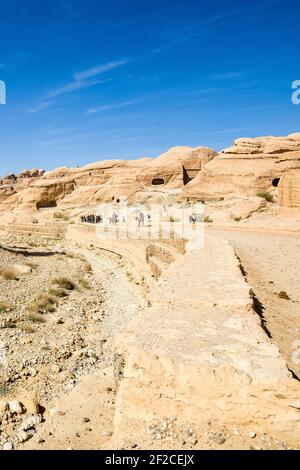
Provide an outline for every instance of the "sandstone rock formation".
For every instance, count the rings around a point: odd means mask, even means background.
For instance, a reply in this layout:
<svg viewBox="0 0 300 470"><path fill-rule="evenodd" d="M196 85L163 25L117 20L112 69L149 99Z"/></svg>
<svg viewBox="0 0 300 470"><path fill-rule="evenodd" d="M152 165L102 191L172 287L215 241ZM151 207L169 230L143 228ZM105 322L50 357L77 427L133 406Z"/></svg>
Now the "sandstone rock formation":
<svg viewBox="0 0 300 470"><path fill-rule="evenodd" d="M0 179L0 223L12 222L16 223L31 222L33 217L43 221L52 219L56 210L66 211L69 217L76 217L91 207L103 203L119 203L124 197L130 202L153 202L215 200L235 198L236 207L232 209L232 218L247 218L254 212L262 208L262 201L255 200L247 201L247 197L255 197L259 192L268 191L276 195L279 184L279 201L282 215L290 207L297 210L299 198L297 173L292 173L300 169L300 133L282 137L265 137L236 139L234 146L218 154L211 149L203 147L174 147L156 158L143 158L131 161L115 160L100 161L81 168L59 168L45 173L41 170L24 171L19 175L11 175ZM239 204L239 199L243 199L243 204Z"/></svg>
<svg viewBox="0 0 300 470"><path fill-rule="evenodd" d="M44 174L43 170L34 169L30 170L26 170L17 175L11 174L4 177L0 179L0 203L5 200L9 197L16 194L26 188L30 186L33 182L38 180Z"/></svg>
<svg viewBox="0 0 300 470"><path fill-rule="evenodd" d="M285 173L281 179L279 186L278 202L280 207L280 214L295 214L300 215L300 169L296 170L291 170Z"/></svg>
<svg viewBox="0 0 300 470"><path fill-rule="evenodd" d="M188 181L196 176L201 170L216 154L213 150L206 148L175 147L155 159L145 158L132 161L124 161L118 160L97 162L81 168L59 168L44 174L36 170L25 172L17 177L12 176L3 179L0 188L0 215L4 216L4 220L28 220L40 210L58 207L62 209L82 208L104 202L118 202L124 197L132 200L145 201L154 194L157 196L156 188L163 189L181 189Z"/></svg>
<svg viewBox="0 0 300 470"><path fill-rule="evenodd" d="M212 199L235 196L255 195L261 191L268 191L277 186L282 175L289 169L300 169L300 133L292 134L286 137L265 137L250 139L245 138L236 140L234 146L221 152L218 157L213 159L196 177L196 178L185 187L180 196L180 200L190 199L191 200Z"/></svg>

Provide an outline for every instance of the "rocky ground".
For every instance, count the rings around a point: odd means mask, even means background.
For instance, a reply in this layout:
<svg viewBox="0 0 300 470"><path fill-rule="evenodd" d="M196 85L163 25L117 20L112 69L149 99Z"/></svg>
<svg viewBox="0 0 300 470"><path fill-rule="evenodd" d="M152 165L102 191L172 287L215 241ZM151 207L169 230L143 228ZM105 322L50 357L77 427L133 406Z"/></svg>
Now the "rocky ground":
<svg viewBox="0 0 300 470"><path fill-rule="evenodd" d="M142 287L134 282L125 260L93 247L86 251L78 247L66 247L63 243L27 244L25 239L21 244L11 240L4 240L0 248L0 383L0 449L89 449L118 448L119 442L113 434L113 423L116 393L113 366L113 346L116 336L124 330L133 316L147 305L147 297ZM211 233L229 240L234 246L248 281L253 287L258 312L262 317L267 332L278 346L295 376L300 376L299 343L299 256L300 240L271 235L210 229ZM177 417L162 418L152 422L145 431L146 439L134 438L134 427L128 434L128 441L121 445L127 449L149 448L174 449L287 449L286 445L263 433L231 427L216 429L208 422L198 429L192 423L178 424ZM54 287L53 280L66 277L75 284L72 289L65 289L66 295L59 298L48 312L39 313L42 318L34 322L29 308Z"/></svg>
<svg viewBox="0 0 300 470"><path fill-rule="evenodd" d="M84 253L74 248L73 252L65 251L63 245L50 244L36 247L4 243L0 249L0 299L1 303L0 322L0 349L1 353L0 374L0 444L4 449L18 448L20 444L32 438L39 424L56 411L50 407L57 399L69 393L84 376L111 366L113 357L112 348L113 340L133 312L140 307L144 295L136 296L138 286L134 286L134 292L128 288L128 272L124 263L109 254L98 253L94 251ZM54 304L46 305L46 311L36 311L36 304L51 292L52 298L59 288ZM54 283L62 278L71 281L71 285L66 287L61 298L61 287ZM124 269L119 273L116 269L119 264Z"/></svg>

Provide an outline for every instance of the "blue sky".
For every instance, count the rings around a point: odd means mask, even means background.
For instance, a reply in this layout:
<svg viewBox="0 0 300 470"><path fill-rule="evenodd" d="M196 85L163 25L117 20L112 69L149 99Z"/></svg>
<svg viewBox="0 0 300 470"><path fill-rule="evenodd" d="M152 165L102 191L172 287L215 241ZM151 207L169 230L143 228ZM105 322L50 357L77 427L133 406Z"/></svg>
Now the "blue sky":
<svg viewBox="0 0 300 470"><path fill-rule="evenodd" d="M46 1L0 0L0 80L5 81L7 88L7 105L0 105L0 175L34 167L49 169L60 166L77 166L104 159L120 158L131 159L143 156L155 156L174 145L207 146L219 149L229 146L234 139L241 136L278 135L299 131L300 107L291 104L291 83L300 78L299 62L299 28L300 6L298 1L263 0L241 1L224 0L211 2L198 0L58 0Z"/></svg>

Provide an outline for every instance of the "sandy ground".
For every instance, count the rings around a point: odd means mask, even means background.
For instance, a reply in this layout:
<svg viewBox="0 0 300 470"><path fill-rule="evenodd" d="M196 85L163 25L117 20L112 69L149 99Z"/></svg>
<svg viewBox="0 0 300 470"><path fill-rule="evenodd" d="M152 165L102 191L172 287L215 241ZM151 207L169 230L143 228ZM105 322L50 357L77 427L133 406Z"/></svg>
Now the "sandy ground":
<svg viewBox="0 0 300 470"><path fill-rule="evenodd" d="M229 241L233 246L239 258L246 277L254 292L256 309L261 316L266 328L274 343L278 346L290 369L296 376L300 378L300 291L299 287L300 281L300 239L284 236L241 231L219 230L211 228L208 232ZM278 295L282 292L287 294L288 298L282 298Z"/></svg>

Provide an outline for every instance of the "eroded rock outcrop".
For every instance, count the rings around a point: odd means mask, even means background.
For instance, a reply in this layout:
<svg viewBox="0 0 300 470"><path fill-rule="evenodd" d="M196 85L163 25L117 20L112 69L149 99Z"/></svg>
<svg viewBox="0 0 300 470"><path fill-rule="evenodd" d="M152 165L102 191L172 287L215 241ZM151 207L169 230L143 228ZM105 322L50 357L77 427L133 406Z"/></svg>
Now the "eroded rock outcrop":
<svg viewBox="0 0 300 470"><path fill-rule="evenodd" d="M300 169L296 170L291 170L285 173L281 179L279 186L278 202L280 207L280 214L284 215L295 214L300 215Z"/></svg>
<svg viewBox="0 0 300 470"><path fill-rule="evenodd" d="M234 146L221 152L218 157L214 158L196 177L196 178L185 187L179 199L184 200L188 199L192 200L207 199L211 199L235 196L255 195L261 191L268 191L278 185L280 179L285 172L291 169L300 169L300 133L290 135L286 137L264 137L253 139L248 139L244 138L236 140Z"/></svg>
<svg viewBox="0 0 300 470"><path fill-rule="evenodd" d="M142 202L153 196L157 197L158 193L155 189L182 189L185 183L196 176L201 170L216 154L211 148L174 147L156 159L144 158L132 161L113 160L102 161L80 168L60 168L43 174L36 170L29 172L24 172L17 177L12 176L4 178L0 187L0 214L9 221L30 219L38 210L50 208L72 209L105 202L118 202L125 197L132 201Z"/></svg>

